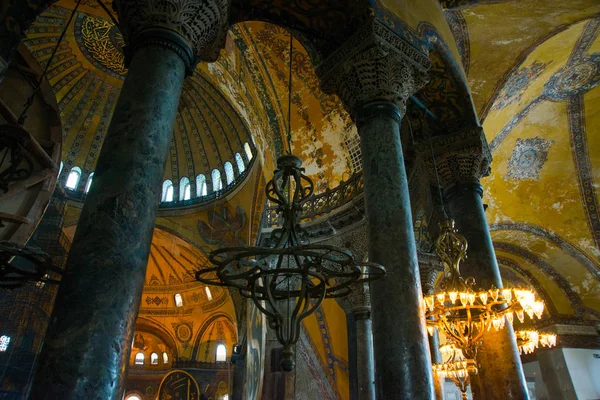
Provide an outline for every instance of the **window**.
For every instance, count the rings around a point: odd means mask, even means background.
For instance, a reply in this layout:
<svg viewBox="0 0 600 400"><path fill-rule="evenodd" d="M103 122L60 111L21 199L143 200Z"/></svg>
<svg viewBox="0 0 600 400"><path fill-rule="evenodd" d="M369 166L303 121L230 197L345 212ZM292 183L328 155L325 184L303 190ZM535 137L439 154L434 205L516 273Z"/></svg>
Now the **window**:
<svg viewBox="0 0 600 400"><path fill-rule="evenodd" d="M5 352L7 349L11 339L10 336L4 335L0 337L0 352Z"/></svg>
<svg viewBox="0 0 600 400"><path fill-rule="evenodd" d="M209 287L205 287L205 291L208 301L212 301L212 295L211 291Z"/></svg>
<svg viewBox="0 0 600 400"><path fill-rule="evenodd" d="M190 178L184 177L180 180L180 188L179 199L182 200L189 200L191 197L191 187L189 179Z"/></svg>
<svg viewBox="0 0 600 400"><path fill-rule="evenodd" d="M241 174L245 171L245 167L244 162L242 157L239 153L235 153L235 158L239 174Z"/></svg>
<svg viewBox="0 0 600 400"><path fill-rule="evenodd" d="M164 202L172 202L173 200L173 185L172 181L166 179L163 183L162 197L161 201Z"/></svg>
<svg viewBox="0 0 600 400"><path fill-rule="evenodd" d="M151 364L154 365L158 365L158 360L159 358L157 353L152 353L151 356Z"/></svg>
<svg viewBox="0 0 600 400"><path fill-rule="evenodd" d="M229 398L228 399L228 394L224 394L226 395L223 395L221 399L224 400L228 400Z"/></svg>
<svg viewBox="0 0 600 400"><path fill-rule="evenodd" d="M248 161L252 160L253 156L252 151L249 144L247 142L244 144L244 148Z"/></svg>
<svg viewBox="0 0 600 400"><path fill-rule="evenodd" d="M139 395L135 394L131 394L127 396L124 400L142 400L142 399Z"/></svg>
<svg viewBox="0 0 600 400"><path fill-rule="evenodd" d="M175 299L175 303L176 307L182 307L183 305L183 300L181 294L175 294L174 299Z"/></svg>
<svg viewBox="0 0 600 400"><path fill-rule="evenodd" d="M65 187L71 190L76 190L79 184L79 182L81 175L81 169L78 167L73 167L69 173Z"/></svg>
<svg viewBox="0 0 600 400"><path fill-rule="evenodd" d="M87 194L88 193L92 183L92 178L93 180L94 173L92 172L89 176L87 181L86 184L84 192L85 193Z"/></svg>
<svg viewBox="0 0 600 400"><path fill-rule="evenodd" d="M143 365L144 363L144 358L145 358L143 353L140 352L136 354L135 359L135 364L138 365Z"/></svg>
<svg viewBox="0 0 600 400"><path fill-rule="evenodd" d="M362 160L360 144L360 139L358 134L356 130L348 130L344 133L343 138L344 144L347 150L347 154L349 155L352 168L353 172L358 172L362 170Z"/></svg>
<svg viewBox="0 0 600 400"><path fill-rule="evenodd" d="M229 185L233 183L234 181L234 172L232 164L228 161L224 163L224 168L226 176L227 185Z"/></svg>
<svg viewBox="0 0 600 400"><path fill-rule="evenodd" d="M213 191L215 191L215 192L219 191L223 189L223 183L222 183L220 171L217 168L212 171Z"/></svg>
<svg viewBox="0 0 600 400"><path fill-rule="evenodd" d="M225 345L221 344L219 344L216 349L216 361L218 362L222 362L226 361L227 354Z"/></svg>
<svg viewBox="0 0 600 400"><path fill-rule="evenodd" d="M168 354L165 352L163 352L163 362L164 364L168 364L169 360Z"/></svg>
<svg viewBox="0 0 600 400"><path fill-rule="evenodd" d="M202 197L207 195L207 188L206 179L205 175L201 174L198 174L196 178L196 192L197 190L196 196L198 197Z"/></svg>

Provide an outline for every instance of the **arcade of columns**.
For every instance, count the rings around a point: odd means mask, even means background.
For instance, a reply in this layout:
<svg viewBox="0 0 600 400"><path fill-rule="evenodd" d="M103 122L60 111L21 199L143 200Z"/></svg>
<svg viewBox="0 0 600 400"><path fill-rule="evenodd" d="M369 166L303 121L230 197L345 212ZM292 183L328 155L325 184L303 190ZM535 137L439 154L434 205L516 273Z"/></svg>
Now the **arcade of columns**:
<svg viewBox="0 0 600 400"><path fill-rule="evenodd" d="M125 387L125 378L161 188L162 178L183 81L198 61L211 62L217 57L227 31L228 1L177 1L185 7L160 7L152 0L119 0L115 2L122 32L128 45L129 70L100 155L94 177L94 183L86 199L39 362L31 396L36 399L120 399ZM369 239L369 260L386 266L387 277L372 284L372 291L362 287L351 300L357 348L359 399L433 399L442 397L437 381L437 398L432 374L430 348L421 307L421 285L400 129L407 99L427 83L428 58L374 20L338 48L316 68L324 91L339 96L357 124L361 142ZM464 126L464 130L433 139L433 144L448 212L469 242L469 253L462 269L483 285L502 285L481 199L482 189L478 179L488 172L491 157L483 132L476 126ZM502 330L488 334L478 355L479 375L473 378L476 399L528 399L522 368L510 325Z"/></svg>

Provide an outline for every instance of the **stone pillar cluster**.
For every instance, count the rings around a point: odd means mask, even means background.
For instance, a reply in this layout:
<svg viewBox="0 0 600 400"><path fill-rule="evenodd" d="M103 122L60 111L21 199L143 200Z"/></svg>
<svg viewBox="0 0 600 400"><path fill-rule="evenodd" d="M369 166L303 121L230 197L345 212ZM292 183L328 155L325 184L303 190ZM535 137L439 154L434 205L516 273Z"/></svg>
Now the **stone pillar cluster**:
<svg viewBox="0 0 600 400"><path fill-rule="evenodd" d="M227 29L227 0L171 0L158 2L150 0L116 0L115 4L127 46L128 72L99 157L92 186L85 202L57 297L45 343L39 359L36 376L31 391L31 399L122 399L136 318L138 313L160 194L162 180L182 86L186 72L192 71L199 59L210 60L215 59Z"/></svg>
<svg viewBox="0 0 600 400"><path fill-rule="evenodd" d="M343 44L317 68L324 92L338 95L356 123L360 137L363 162L364 189L369 243L369 260L385 266L387 270L386 278L371 283L371 300L373 311L373 338L375 349L375 375L378 399L396 399L401 392L404 398L419 399L433 399L433 389L431 364L424 318L421 308L422 299L406 171L400 135L400 122L404 114L406 99L427 83L427 71L430 65L429 59L377 21L372 21Z"/></svg>
<svg viewBox="0 0 600 400"><path fill-rule="evenodd" d="M502 281L494 250L482 200L483 192L479 179L489 174L492 157L485 135L481 127L466 128L459 132L432 138L432 144L436 161L439 180L444 194L444 202L450 218L455 220L457 229L468 241L467 259L461 264L461 276L475 278L477 288L488 289L492 286L502 288ZM471 377L473 395L475 399L491 400L496 399L527 399L528 395L521 363L512 327L508 324L502 330L486 332L477 354L478 374ZM436 182L435 171L429 143L424 143L421 150L434 184Z"/></svg>

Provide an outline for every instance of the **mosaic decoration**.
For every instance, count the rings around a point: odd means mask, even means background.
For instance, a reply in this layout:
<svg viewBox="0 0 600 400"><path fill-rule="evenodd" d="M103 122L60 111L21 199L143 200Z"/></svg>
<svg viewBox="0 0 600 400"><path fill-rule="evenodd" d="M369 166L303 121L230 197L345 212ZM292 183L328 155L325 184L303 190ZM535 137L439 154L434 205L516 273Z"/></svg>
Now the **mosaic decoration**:
<svg viewBox="0 0 600 400"><path fill-rule="evenodd" d="M93 65L112 76L122 78L126 75L127 71L124 65L124 59L123 48L125 44L122 36L117 27L112 23L99 17L91 17L82 13L78 13L76 18L74 31L76 40L80 50Z"/></svg>
<svg viewBox="0 0 600 400"><path fill-rule="evenodd" d="M162 297L156 296L153 298L149 296L147 296L145 300L146 304L149 306L153 304L157 306L164 304L164 305L168 305L169 301L167 297Z"/></svg>
<svg viewBox="0 0 600 400"><path fill-rule="evenodd" d="M493 110L501 110L509 105L520 101L523 94L534 80L536 80L551 62L542 63L535 60L532 64L522 68L510 76L492 107Z"/></svg>
<svg viewBox="0 0 600 400"><path fill-rule="evenodd" d="M535 138L517 139L516 145L509 161L507 178L519 180L528 179L533 179L538 180L542 166L547 161L549 147L555 142L536 137Z"/></svg>
<svg viewBox="0 0 600 400"><path fill-rule="evenodd" d="M470 40L466 22L462 14L459 10L445 10L444 15L454 37L466 76L469 72L470 62Z"/></svg>
<svg viewBox="0 0 600 400"><path fill-rule="evenodd" d="M197 228L200 235L205 242L218 248L245 245L245 242L241 235L246 231L246 214L243 208L238 205L235 210L235 216L230 210L229 206L223 205L220 211L215 210L209 211L207 221L202 220L198 220L197 224Z"/></svg>
<svg viewBox="0 0 600 400"><path fill-rule="evenodd" d="M415 215L414 224L413 228L418 251L425 253L430 253L433 248L433 242L429 233L429 229L427 220L427 216L424 209L420 208Z"/></svg>
<svg viewBox="0 0 600 400"><path fill-rule="evenodd" d="M575 62L569 63L554 74L546 84L544 88L544 96L553 101L563 101L572 95L576 95L589 91L600 83L600 54L594 54L575 58Z"/></svg>
<svg viewBox="0 0 600 400"><path fill-rule="evenodd" d="M193 331L193 321L189 322L175 322L171 324L175 332L175 335L178 340L183 343L187 343L191 340Z"/></svg>

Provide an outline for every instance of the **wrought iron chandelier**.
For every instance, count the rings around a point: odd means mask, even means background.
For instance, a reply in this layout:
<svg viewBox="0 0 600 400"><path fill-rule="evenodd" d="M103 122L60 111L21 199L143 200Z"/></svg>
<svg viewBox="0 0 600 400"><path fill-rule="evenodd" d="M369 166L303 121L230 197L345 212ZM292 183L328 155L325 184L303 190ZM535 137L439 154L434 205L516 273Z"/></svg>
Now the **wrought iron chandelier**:
<svg viewBox="0 0 600 400"><path fill-rule="evenodd" d="M208 258L214 267L202 269L196 272L196 279L206 284L237 288L241 295L252 300L258 309L267 316L269 327L275 330L277 339L283 346L281 366L284 371L292 371L295 365L293 347L299 338L302 320L315 311L325 298L343 297L350 293L350 285L367 282L382 277L386 270L378 264L356 261L351 252L345 249L329 245L307 244L307 234L299 223L299 214L313 194L314 184L304 173L301 158L291 154L291 91L293 38L290 31L290 63L288 117L288 153L277 160L277 168L272 179L266 185L266 196L276 207L276 212L281 215L282 226L271 232L272 247L237 247L217 249L210 253Z"/></svg>
<svg viewBox="0 0 600 400"><path fill-rule="evenodd" d="M6 241L0 241L0 288L15 288L23 285L27 282L34 283L38 287L42 287L47 283L58 284L62 275L62 270L54 266L51 257L40 249L32 246L22 246Z"/></svg>
<svg viewBox="0 0 600 400"><path fill-rule="evenodd" d="M433 364L432 367L434 373L443 378L448 378L452 380L461 392L462 399L464 400L468 399L467 393L467 389L470 384L470 375L478 373L475 360L465 358L461 350L453 344L447 344L440 347L439 350L443 358L444 362L439 364Z"/></svg>
<svg viewBox="0 0 600 400"><path fill-rule="evenodd" d="M436 327L461 350L467 359L474 359L484 333L493 329L498 330L504 328L506 320L512 325L515 314L520 322L524 321L526 313L531 319L541 318L544 310L544 303L537 300L534 292L528 289L514 288L508 288L500 289L493 287L487 290L475 290L475 280L471 277L463 278L460 273L460 262L466 257L467 243L466 239L455 230L453 220L446 220L440 224L441 233L435 244L436 252L445 264L445 272L440 284L440 290L433 294L424 298L428 328L431 335Z"/></svg>

